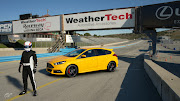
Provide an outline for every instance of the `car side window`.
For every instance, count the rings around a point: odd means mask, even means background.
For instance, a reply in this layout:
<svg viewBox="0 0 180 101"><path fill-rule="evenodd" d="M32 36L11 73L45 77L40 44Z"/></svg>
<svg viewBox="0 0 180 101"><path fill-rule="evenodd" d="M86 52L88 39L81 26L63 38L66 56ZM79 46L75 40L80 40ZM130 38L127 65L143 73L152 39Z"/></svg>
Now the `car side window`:
<svg viewBox="0 0 180 101"><path fill-rule="evenodd" d="M96 56L95 53L95 51L93 50L89 50L87 51L82 55L86 55L86 57L91 57Z"/></svg>
<svg viewBox="0 0 180 101"><path fill-rule="evenodd" d="M105 50L106 55L107 54L111 54L111 51Z"/></svg>
<svg viewBox="0 0 180 101"><path fill-rule="evenodd" d="M96 49L97 53L97 56L104 55L106 55L106 51L102 49Z"/></svg>

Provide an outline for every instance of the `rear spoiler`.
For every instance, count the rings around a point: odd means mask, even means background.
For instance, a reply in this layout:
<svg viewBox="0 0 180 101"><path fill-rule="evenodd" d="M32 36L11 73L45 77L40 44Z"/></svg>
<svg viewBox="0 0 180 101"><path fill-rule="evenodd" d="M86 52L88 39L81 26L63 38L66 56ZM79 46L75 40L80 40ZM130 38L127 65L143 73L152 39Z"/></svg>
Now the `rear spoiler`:
<svg viewBox="0 0 180 101"><path fill-rule="evenodd" d="M113 49L109 49L107 50L113 51Z"/></svg>

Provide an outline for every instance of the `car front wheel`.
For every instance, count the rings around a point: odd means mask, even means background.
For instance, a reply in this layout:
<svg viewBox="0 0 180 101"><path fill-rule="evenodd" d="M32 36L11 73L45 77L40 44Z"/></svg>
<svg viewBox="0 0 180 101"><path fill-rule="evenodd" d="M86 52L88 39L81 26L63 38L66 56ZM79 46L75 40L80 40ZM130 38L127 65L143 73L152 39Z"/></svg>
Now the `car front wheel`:
<svg viewBox="0 0 180 101"><path fill-rule="evenodd" d="M66 76L71 77L75 77L77 75L78 71L77 67L74 65L69 65L66 69Z"/></svg>
<svg viewBox="0 0 180 101"><path fill-rule="evenodd" d="M110 62L107 67L107 70L110 72L114 72L116 68L116 63L114 62Z"/></svg>

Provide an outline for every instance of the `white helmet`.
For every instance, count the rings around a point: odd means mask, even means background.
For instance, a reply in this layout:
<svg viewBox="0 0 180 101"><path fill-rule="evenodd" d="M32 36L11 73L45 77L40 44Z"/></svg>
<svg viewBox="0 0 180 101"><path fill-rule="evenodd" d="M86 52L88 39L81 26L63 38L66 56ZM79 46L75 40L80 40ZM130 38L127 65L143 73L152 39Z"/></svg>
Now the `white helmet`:
<svg viewBox="0 0 180 101"><path fill-rule="evenodd" d="M31 50L32 50L32 43L30 41L26 41L24 44L24 48L26 52L27 50L27 52Z"/></svg>

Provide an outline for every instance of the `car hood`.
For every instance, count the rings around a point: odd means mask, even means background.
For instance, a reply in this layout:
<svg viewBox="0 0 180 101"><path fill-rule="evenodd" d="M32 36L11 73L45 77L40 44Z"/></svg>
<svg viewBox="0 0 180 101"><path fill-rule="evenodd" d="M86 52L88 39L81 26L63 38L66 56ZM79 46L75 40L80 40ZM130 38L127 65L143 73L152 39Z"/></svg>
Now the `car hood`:
<svg viewBox="0 0 180 101"><path fill-rule="evenodd" d="M49 61L49 63L56 63L57 62L70 60L74 59L74 57L61 56L54 58Z"/></svg>

